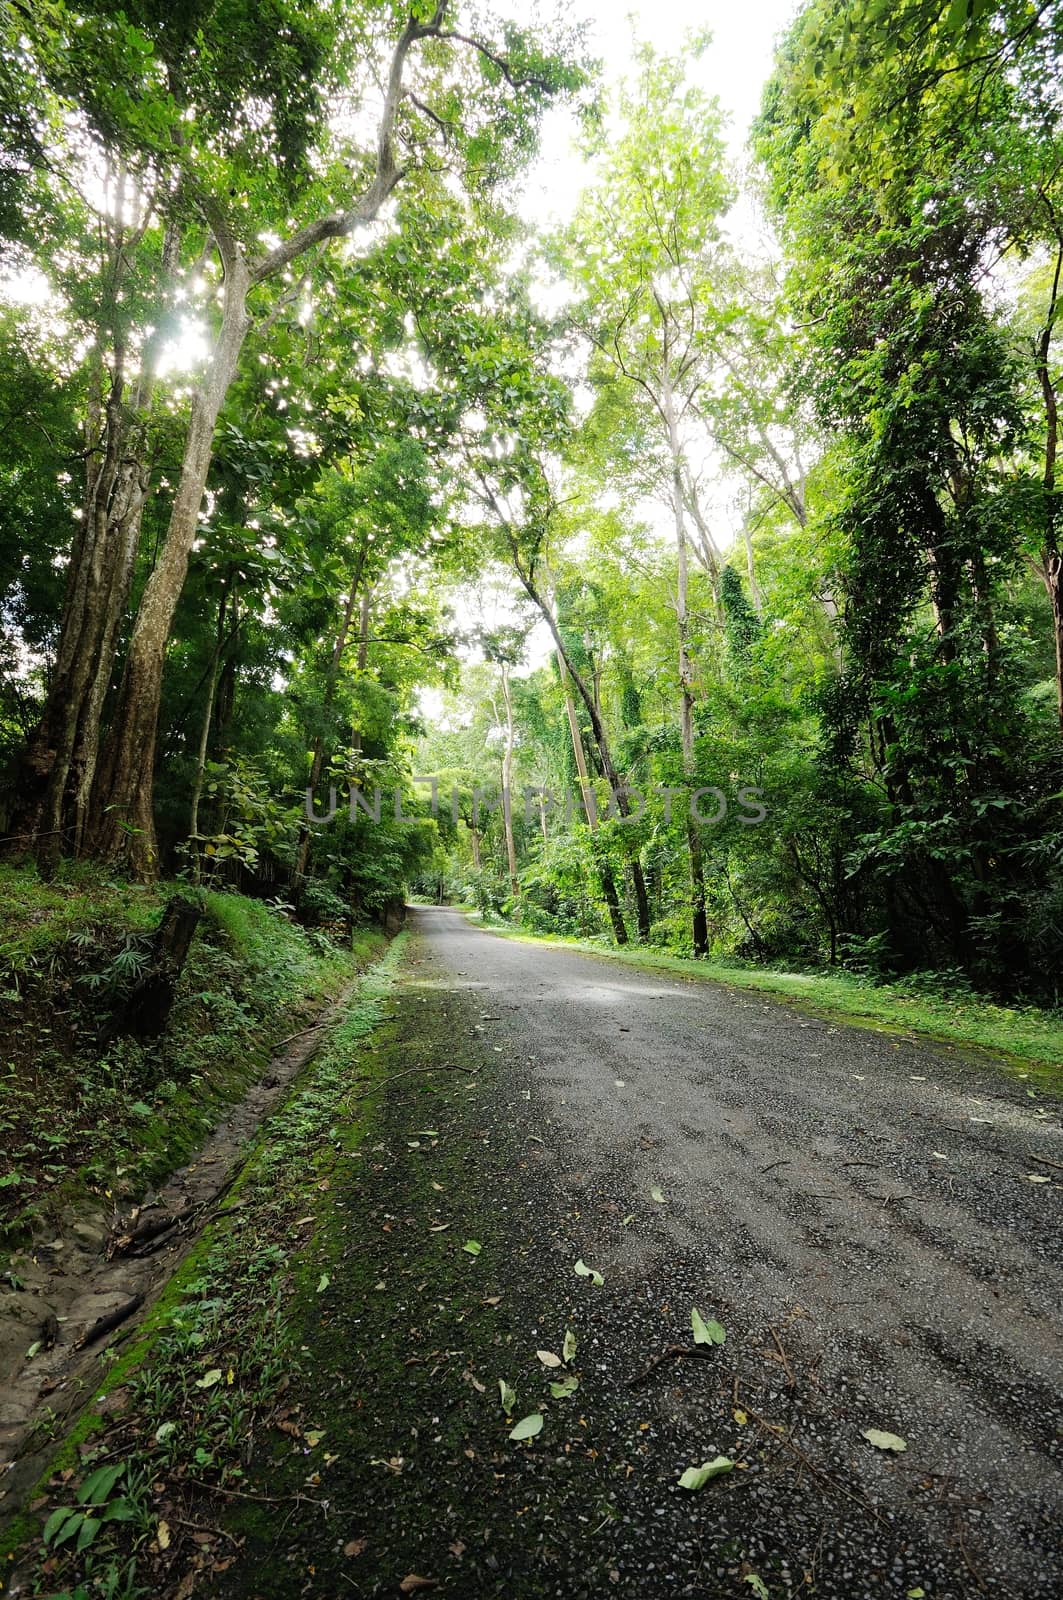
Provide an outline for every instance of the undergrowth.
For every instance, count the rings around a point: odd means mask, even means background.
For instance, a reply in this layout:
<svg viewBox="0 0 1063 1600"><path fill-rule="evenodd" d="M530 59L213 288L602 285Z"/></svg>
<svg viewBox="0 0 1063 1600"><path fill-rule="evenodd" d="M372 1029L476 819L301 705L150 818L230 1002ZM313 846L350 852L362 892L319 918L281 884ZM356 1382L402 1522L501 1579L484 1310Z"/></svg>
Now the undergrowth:
<svg viewBox="0 0 1063 1600"><path fill-rule="evenodd" d="M272 1041L295 1030L306 1011L339 989L352 968L352 955L259 903L234 894L209 893L164 1035L156 1041L114 1034L109 1023L123 997L147 967L151 937L174 885L139 888L80 868L47 885L29 871L0 868L0 911L5 916L0 955L0 1241L14 1247L86 1204L109 1212L168 1174L194 1151L228 1105L239 1099L268 1058ZM374 949L374 936L362 936L355 960Z"/></svg>

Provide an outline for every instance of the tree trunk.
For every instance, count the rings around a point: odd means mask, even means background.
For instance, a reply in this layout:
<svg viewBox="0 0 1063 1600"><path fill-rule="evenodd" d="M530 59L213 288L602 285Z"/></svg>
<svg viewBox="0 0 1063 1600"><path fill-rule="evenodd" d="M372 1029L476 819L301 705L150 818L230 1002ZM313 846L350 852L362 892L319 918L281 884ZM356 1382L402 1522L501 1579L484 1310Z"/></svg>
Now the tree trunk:
<svg viewBox="0 0 1063 1600"><path fill-rule="evenodd" d="M350 633L352 619L363 577L369 542L365 537L358 551L340 626L336 637L326 677L322 705L323 718L327 718L334 700L342 658ZM301 824L291 879L293 886L298 887L305 877L309 859L312 831L310 821L305 817ZM311 754L311 764L307 786L312 796L316 790L323 770L325 749L324 734L320 732L314 737ZM360 661L367 646L367 595L363 604L363 627L359 650Z"/></svg>
<svg viewBox="0 0 1063 1600"><path fill-rule="evenodd" d="M226 640L225 633L225 621L229 598L229 582L223 588L218 609L215 643L210 664L202 725L198 749L189 820L189 842L194 855L194 875L196 883L200 881L201 859L198 842L199 830L199 810L205 778L211 726Z"/></svg>
<svg viewBox="0 0 1063 1600"><path fill-rule="evenodd" d="M563 652L558 648L556 652L574 758L577 769L588 826L592 835L596 833L598 826L597 810L586 761L586 756L571 691L571 682ZM616 943L623 946L629 941L613 874L607 862L596 862L599 880L608 911Z"/></svg>
<svg viewBox="0 0 1063 1600"><path fill-rule="evenodd" d="M517 862L512 811L512 777L515 739L509 664L504 661L501 665L501 681L506 713L506 741L502 766L502 805L508 868L511 895L518 902L517 915L519 921L519 898L520 892L517 871Z"/></svg>
<svg viewBox="0 0 1063 1600"><path fill-rule="evenodd" d="M85 433L86 463L82 516L71 550L57 656L40 722L29 738L22 760L21 801L12 828L24 849L35 849L43 871L52 868L65 843L79 854L84 844L99 746L101 715L113 674L118 634L129 594L151 474L146 457L146 429L152 401L156 363L162 343L162 312L177 283L181 234L175 225L167 226L162 251L157 334L149 338L142 355L140 376L126 401L126 337L118 300L129 266L130 240L120 222L115 223L108 260L109 288L89 392ZM103 394L103 344L110 340L111 374L106 399ZM116 217L121 218L125 180L120 171Z"/></svg>
<svg viewBox="0 0 1063 1600"><path fill-rule="evenodd" d="M177 894L168 902L153 942L152 963L145 977L138 982L109 1028L109 1035L133 1035L143 1038L156 1038L164 1031L173 1003L176 991L202 911L200 903Z"/></svg>
<svg viewBox="0 0 1063 1600"><path fill-rule="evenodd" d="M1063 239L1057 251L1050 300L1045 322L1037 345L1037 373L1042 393L1046 422L1046 436L1043 479L1045 507L1040 571L1051 606L1056 662L1057 715L1060 729L1063 733L1063 556L1060 551L1056 497L1056 468L1059 440L1058 398L1050 369L1051 348L1063 273Z"/></svg>
<svg viewBox="0 0 1063 1600"><path fill-rule="evenodd" d="M681 741L684 773L690 779L696 772L693 720L692 670L688 649L688 547L685 524L681 450L670 373L665 363L662 391L672 464L673 496L678 562L675 611L677 619ZM687 833L692 905L692 942L695 955L705 955L708 949L706 902L703 854L698 826L688 808Z"/></svg>
<svg viewBox="0 0 1063 1600"><path fill-rule="evenodd" d="M98 773L92 842L94 851L106 860L127 863L138 877L155 877L158 866L152 802L154 757L165 653L174 614L183 588L212 457L214 428L235 372L249 322L246 305L251 276L239 250L226 249L225 310L208 372L194 394L181 471L165 541L146 585L135 622L112 728Z"/></svg>

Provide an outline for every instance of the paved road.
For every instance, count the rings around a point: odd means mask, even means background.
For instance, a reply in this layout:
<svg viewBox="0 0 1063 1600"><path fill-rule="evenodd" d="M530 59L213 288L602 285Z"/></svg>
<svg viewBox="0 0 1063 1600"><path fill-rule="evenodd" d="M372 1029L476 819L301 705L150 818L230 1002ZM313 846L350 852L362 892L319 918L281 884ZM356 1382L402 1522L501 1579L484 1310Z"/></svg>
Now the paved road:
<svg viewBox="0 0 1063 1600"><path fill-rule="evenodd" d="M1059 1206L1063 1153L1058 1104L997 1069L887 1035L820 1020L748 992L486 934L444 909L419 911L394 1005L392 1049L406 1063L479 1065L481 1087L463 1096L452 1075L431 1123L452 1163L432 1201L483 1242L482 1256L449 1269L473 1272L492 1322L478 1334L472 1301L443 1306L421 1238L411 1103L398 1099L379 1153L347 1200L362 1216L391 1305L339 1281L335 1314L354 1343L382 1316L396 1377L375 1356L343 1370L366 1413L338 1499L348 1531L360 1507L370 1548L336 1580L310 1526L292 1533L303 1555L318 1549L317 1576L301 1593L394 1594L396 1574L426 1573L451 1595L728 1596L811 1594L847 1600L894 1595L1048 1597L1061 1593L1059 1426L1063 1370ZM557 1349L566 1324L578 1334L579 1397L547 1404L543 1436L519 1451L499 1431L497 1376L542 1393L533 1350ZM662 1353L690 1341L690 1306L723 1323L728 1339L705 1360ZM417 1469L381 1473L388 1429L408 1403ZM691 1497L675 1487L679 1472L722 1451L741 1465ZM861 1436L869 1426L904 1437L905 1453L878 1451ZM433 1374L402 1359L427 1343L446 1352ZM279 1595L258 1565L231 1592ZM578 1257L603 1274L602 1289L572 1272ZM456 1439L440 1420L453 1398L460 1391ZM381 1238L375 1218L410 1214Z"/></svg>

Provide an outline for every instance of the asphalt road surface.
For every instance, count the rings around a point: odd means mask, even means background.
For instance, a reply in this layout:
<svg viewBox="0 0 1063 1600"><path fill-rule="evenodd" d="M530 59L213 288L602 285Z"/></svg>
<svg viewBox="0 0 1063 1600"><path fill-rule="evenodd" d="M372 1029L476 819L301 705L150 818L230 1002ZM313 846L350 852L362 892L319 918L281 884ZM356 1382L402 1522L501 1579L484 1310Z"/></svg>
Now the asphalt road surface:
<svg viewBox="0 0 1063 1600"><path fill-rule="evenodd" d="M455 1596L814 1596L1055 1597L1063 1593L1059 1432L1063 1370L1059 1209L1063 1153L1058 1101L990 1063L808 1015L757 994L478 931L455 911L418 910L381 1046L395 1075L377 1140L334 1185L346 1229L318 1326L307 1328L302 1404L326 1418L335 1454L325 1508L296 1506L282 1532L247 1525L244 1550L217 1592L233 1595L392 1595L411 1575ZM560 1355L566 1327L576 1336L577 1393L555 1399L537 1350ZM260 1490L291 1482L290 1441L276 1440L253 1466ZM678 1487L680 1473L723 1454L736 1465L694 1493ZM693 1306L726 1329L724 1344L693 1346ZM545 1425L531 1444L509 1442L511 1423L537 1411ZM864 1429L898 1435L904 1451L877 1449ZM499 1402L499 1377L518 1391L507 1416ZM602 1274L602 1285L575 1272L577 1260Z"/></svg>

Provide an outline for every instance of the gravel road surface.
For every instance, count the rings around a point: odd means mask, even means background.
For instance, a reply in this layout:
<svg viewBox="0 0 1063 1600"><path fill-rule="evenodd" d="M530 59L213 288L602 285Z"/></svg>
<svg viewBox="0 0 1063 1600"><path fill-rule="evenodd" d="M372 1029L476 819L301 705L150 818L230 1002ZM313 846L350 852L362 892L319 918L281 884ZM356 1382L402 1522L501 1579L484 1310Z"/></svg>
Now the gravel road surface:
<svg viewBox="0 0 1063 1600"><path fill-rule="evenodd" d="M877 1032L820 1019L747 991L483 933L450 909L419 910L380 1045L392 1076L375 1138L332 1183L341 1223L327 1290L306 1323L303 1373L292 1385L305 1422L324 1426L332 1462L282 1520L244 1519L245 1546L217 1592L228 1595L393 1595L419 1577L451 1596L783 1597L1059 1597L1061 1541L1060 1102L990 1064ZM292 1492L314 1463L277 1433L252 1467L257 1493ZM537 1350L560 1355L566 1328L576 1337L578 1392L556 1399ZM677 1486L680 1473L722 1454L736 1465L693 1494ZM693 1346L693 1306L727 1331L723 1345ZM509 1442L511 1423L538 1411L544 1428L528 1445ZM875 1448L866 1428L902 1437L904 1452ZM506 1416L498 1398L500 1377L518 1393ZM603 1276L602 1286L574 1271L579 1260Z"/></svg>

